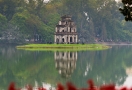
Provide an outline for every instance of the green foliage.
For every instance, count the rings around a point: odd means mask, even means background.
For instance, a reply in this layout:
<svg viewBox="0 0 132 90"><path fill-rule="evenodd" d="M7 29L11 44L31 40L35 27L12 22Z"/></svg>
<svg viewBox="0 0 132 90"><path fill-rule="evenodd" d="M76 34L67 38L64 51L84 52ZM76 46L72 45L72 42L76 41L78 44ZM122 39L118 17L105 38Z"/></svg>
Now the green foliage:
<svg viewBox="0 0 132 90"><path fill-rule="evenodd" d="M7 24L7 20L5 16L1 14L0 15L0 33L6 28Z"/></svg>
<svg viewBox="0 0 132 90"><path fill-rule="evenodd" d="M128 21L132 21L132 9L131 4L132 6L132 1L130 0L122 0L123 6L123 8L119 8L120 12L125 16L125 20Z"/></svg>
<svg viewBox="0 0 132 90"><path fill-rule="evenodd" d="M26 21L29 17L30 13L29 15L28 11L23 11L25 12L19 13L14 14L12 19L11 22L12 23L15 25L17 25L20 29L20 30L24 31L25 30L26 32L27 28L26 30L27 27L25 26L26 22Z"/></svg>
<svg viewBox="0 0 132 90"><path fill-rule="evenodd" d="M5 15L8 20L12 20L11 19L15 12L15 8L16 8L18 3L17 2L19 1L15 0L1 0L0 3L0 13L4 15Z"/></svg>
<svg viewBox="0 0 132 90"><path fill-rule="evenodd" d="M72 15L72 18L76 25L80 42L87 42L85 43L95 42L95 38L96 39L100 41L110 41L110 40L114 41L118 40L123 41L131 41L132 35L128 33L124 33L123 29L127 31L124 32L130 32L132 25L123 21L123 17L121 15L118 11L118 6L121 4L117 4L114 0L107 1L109 0L58 0L52 0L48 3L44 3L43 0L31 0L27 1L23 0L0 0L0 25L1 25L0 29L0 33L3 33L2 29L3 30L7 30L8 28L8 24L12 24L12 28L17 27L18 31L23 37L23 39L35 40L35 35L39 35L41 37L40 40L41 42L45 43L54 41L54 35L55 27L58 22L61 18L59 18L63 15L68 14ZM124 4L126 0L123 0ZM0 36L4 36L2 35L0 35Z"/></svg>

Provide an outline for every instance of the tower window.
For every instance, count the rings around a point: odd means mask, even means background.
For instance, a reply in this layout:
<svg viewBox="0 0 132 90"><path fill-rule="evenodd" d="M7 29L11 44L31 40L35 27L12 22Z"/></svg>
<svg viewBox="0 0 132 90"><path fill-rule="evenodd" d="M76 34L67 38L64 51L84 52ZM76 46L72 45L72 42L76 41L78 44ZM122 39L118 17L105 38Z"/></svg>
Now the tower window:
<svg viewBox="0 0 132 90"><path fill-rule="evenodd" d="M74 37L74 40L76 40L76 37Z"/></svg>
<svg viewBox="0 0 132 90"><path fill-rule="evenodd" d="M72 32L71 28L70 27L70 32Z"/></svg>
<svg viewBox="0 0 132 90"><path fill-rule="evenodd" d="M64 42L64 38L62 38L62 42Z"/></svg>
<svg viewBox="0 0 132 90"><path fill-rule="evenodd" d="M72 37L70 37L70 42L72 42Z"/></svg>

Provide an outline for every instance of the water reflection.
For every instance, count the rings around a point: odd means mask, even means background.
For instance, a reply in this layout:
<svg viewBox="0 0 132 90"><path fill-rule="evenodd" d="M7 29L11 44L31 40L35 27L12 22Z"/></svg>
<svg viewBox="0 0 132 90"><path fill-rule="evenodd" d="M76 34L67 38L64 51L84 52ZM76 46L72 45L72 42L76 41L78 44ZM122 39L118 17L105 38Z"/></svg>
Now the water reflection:
<svg viewBox="0 0 132 90"><path fill-rule="evenodd" d="M51 85L55 85L59 82L65 84L66 80L70 80L72 82L77 86L79 87L83 87L87 86L87 85L86 81L89 79L93 79L96 85L100 85L105 82L108 83L118 83L118 85L123 85L123 81L125 86L127 80L128 83L128 79L131 79L132 75L132 69L130 69L132 65L132 59L131 61L132 55L132 46L112 46L114 47L108 50L98 51L85 51L73 52L65 51L67 52L61 51L62 52L55 51L57 52L47 51L34 51L22 50L18 50L14 47L3 45L5 46L0 46L0 90L7 88L10 82L14 81L17 85L19 87L26 86L24 85L30 83L28 84L34 85L34 81L38 81L38 85L42 85L42 82L50 83ZM66 78L66 79L62 78L62 76ZM66 77L71 77L68 79ZM58 74L60 73L61 75Z"/></svg>
<svg viewBox="0 0 132 90"><path fill-rule="evenodd" d="M127 66L126 71L127 76L125 82L124 81L123 86L127 86L127 88L131 88L132 86L132 67L128 67Z"/></svg>
<svg viewBox="0 0 132 90"><path fill-rule="evenodd" d="M54 53L55 65L56 69L57 69L59 73L59 75L60 73L63 78L67 78L70 77L76 67L77 56L77 52L67 52L69 51L65 52L60 52L58 51Z"/></svg>

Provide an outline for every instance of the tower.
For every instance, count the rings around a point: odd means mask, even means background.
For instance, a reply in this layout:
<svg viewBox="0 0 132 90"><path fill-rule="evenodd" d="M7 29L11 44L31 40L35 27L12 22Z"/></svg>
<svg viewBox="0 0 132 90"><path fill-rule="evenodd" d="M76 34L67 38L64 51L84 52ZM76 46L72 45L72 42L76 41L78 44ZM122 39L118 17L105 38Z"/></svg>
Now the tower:
<svg viewBox="0 0 132 90"><path fill-rule="evenodd" d="M78 37L75 23L71 20L71 16L67 15L63 15L65 16L62 16L60 21L59 21L58 25L56 25L55 32L55 36L54 40L55 38L54 42L58 44L61 43L63 43L68 44L73 43L71 44L79 42L78 41Z"/></svg>

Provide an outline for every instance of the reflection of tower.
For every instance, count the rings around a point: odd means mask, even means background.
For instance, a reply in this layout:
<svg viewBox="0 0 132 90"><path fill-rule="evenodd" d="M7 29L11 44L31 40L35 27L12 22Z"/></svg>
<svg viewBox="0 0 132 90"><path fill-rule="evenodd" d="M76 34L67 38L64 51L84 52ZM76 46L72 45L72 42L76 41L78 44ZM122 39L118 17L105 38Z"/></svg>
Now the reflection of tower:
<svg viewBox="0 0 132 90"><path fill-rule="evenodd" d="M64 78L70 77L76 67L77 56L77 52L55 52L54 56L55 60L55 65L59 72L62 76L62 77L66 77Z"/></svg>

